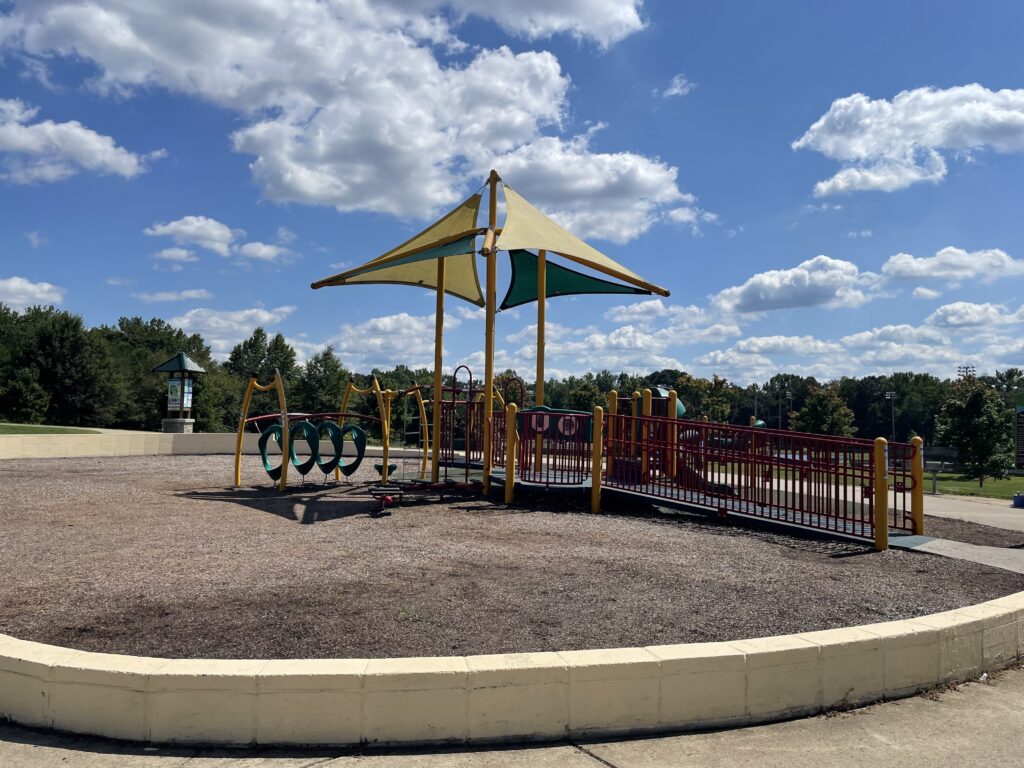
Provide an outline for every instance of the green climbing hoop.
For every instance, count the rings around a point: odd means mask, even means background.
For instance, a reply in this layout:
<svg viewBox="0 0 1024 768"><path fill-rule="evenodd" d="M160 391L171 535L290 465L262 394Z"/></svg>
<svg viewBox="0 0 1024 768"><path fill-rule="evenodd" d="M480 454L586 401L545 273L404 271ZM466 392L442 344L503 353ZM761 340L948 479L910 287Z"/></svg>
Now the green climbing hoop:
<svg viewBox="0 0 1024 768"><path fill-rule="evenodd" d="M291 425L289 432L289 457L291 462L303 477L316 466L325 476L337 469L347 477L352 475L358 468L365 455L366 435L363 429L357 425L351 424L341 427L332 422L326 421L316 425L309 421L299 421ZM280 479L282 468L281 463L274 467L268 453L268 445L271 438L280 446L283 431L279 422L268 426L259 437L258 445L264 469L270 478L276 481ZM320 437L325 433L332 443L333 455L324 462L320 453ZM345 437L349 435L356 449L356 457L347 463L343 457ZM296 453L296 439L305 439L311 453L307 459L301 459Z"/></svg>

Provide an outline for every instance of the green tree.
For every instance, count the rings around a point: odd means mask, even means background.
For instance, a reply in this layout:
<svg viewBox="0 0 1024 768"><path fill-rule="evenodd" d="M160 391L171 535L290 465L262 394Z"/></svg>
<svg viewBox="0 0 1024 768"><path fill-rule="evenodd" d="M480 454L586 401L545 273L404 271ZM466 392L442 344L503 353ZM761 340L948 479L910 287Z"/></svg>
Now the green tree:
<svg viewBox="0 0 1024 768"><path fill-rule="evenodd" d="M265 330L261 327L256 327L249 338L236 345L232 350L225 365L226 369L232 374L243 381L247 381L250 377L255 376L264 385L270 381L264 376L268 350L268 339Z"/></svg>
<svg viewBox="0 0 1024 768"><path fill-rule="evenodd" d="M792 414L790 422L792 428L802 432L840 436L852 436L854 432L853 413L842 399L834 386L811 388L801 409Z"/></svg>
<svg viewBox="0 0 1024 768"><path fill-rule="evenodd" d="M49 395L39 382L39 372L34 366L17 368L4 385L0 386L0 413L13 422L36 424L44 422L49 404Z"/></svg>
<svg viewBox="0 0 1024 768"><path fill-rule="evenodd" d="M301 369L294 391L294 408L316 413L334 411L338 409L349 375L334 352L331 346L309 359Z"/></svg>
<svg viewBox="0 0 1024 768"><path fill-rule="evenodd" d="M937 418L937 437L945 444L957 448L960 462L968 478L977 478L981 487L986 477L1000 478L1006 476L1013 465L1013 441L1010 433L1013 417L1011 409L1007 408L999 392L972 375L956 381Z"/></svg>

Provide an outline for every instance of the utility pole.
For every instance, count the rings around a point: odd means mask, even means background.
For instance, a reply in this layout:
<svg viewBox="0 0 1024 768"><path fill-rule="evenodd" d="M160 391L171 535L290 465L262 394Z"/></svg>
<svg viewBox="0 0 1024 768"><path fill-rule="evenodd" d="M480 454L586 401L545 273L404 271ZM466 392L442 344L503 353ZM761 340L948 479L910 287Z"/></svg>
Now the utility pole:
<svg viewBox="0 0 1024 768"><path fill-rule="evenodd" d="M886 400L890 401L891 408L892 442L895 442L895 422L894 407L896 395L896 391L886 391L885 396Z"/></svg>

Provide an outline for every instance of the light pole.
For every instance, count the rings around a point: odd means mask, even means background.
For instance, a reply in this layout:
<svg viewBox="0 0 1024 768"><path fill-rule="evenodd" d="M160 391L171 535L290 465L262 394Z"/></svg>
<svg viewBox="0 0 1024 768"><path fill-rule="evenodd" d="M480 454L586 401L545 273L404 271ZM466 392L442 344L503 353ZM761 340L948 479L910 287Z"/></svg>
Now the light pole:
<svg viewBox="0 0 1024 768"><path fill-rule="evenodd" d="M896 395L896 391L885 391L885 398L890 402L891 408L892 439L892 442L895 442L895 424L894 407Z"/></svg>

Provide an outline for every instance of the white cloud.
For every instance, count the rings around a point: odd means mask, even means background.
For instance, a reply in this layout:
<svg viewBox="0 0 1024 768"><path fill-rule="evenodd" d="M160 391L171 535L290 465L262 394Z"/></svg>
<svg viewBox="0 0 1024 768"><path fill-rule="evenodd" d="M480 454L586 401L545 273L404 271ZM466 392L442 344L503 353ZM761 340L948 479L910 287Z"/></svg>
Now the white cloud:
<svg viewBox="0 0 1024 768"><path fill-rule="evenodd" d="M271 309L260 307L238 310L217 310L206 308L195 308L179 316L171 318L169 323L188 333L200 333L218 358L225 359L235 345L249 336L257 326L269 328L282 322L297 309L293 306L281 306Z"/></svg>
<svg viewBox="0 0 1024 768"><path fill-rule="evenodd" d="M113 138L98 133L73 120L62 123L46 120L33 122L39 110L15 99L0 99L0 178L18 184L61 181L84 170L104 174L111 174L130 179L144 172L149 162L164 156L162 150L143 155L133 153L117 145Z"/></svg>
<svg viewBox="0 0 1024 768"><path fill-rule="evenodd" d="M941 291L936 290L922 286L919 286L914 289L912 294L915 299L930 300L938 298L942 295Z"/></svg>
<svg viewBox="0 0 1024 768"><path fill-rule="evenodd" d="M732 348L739 352L760 355L781 354L803 356L816 356L833 353L840 351L840 345L834 342L823 341L811 336L795 336L773 335L775 336L748 337L736 342Z"/></svg>
<svg viewBox="0 0 1024 768"><path fill-rule="evenodd" d="M40 231L29 231L24 233L24 235L33 249L37 249L48 242L48 240Z"/></svg>
<svg viewBox="0 0 1024 768"><path fill-rule="evenodd" d="M880 285L879 275L869 272L863 272L853 263L820 255L790 269L768 271L756 274L741 285L728 288L713 296L713 303L725 312L753 313L776 309L819 306L830 308L859 306L873 299Z"/></svg>
<svg viewBox="0 0 1024 768"><path fill-rule="evenodd" d="M295 241L298 237L296 233L284 226L279 226L277 230L276 238L278 242L287 245Z"/></svg>
<svg viewBox="0 0 1024 768"><path fill-rule="evenodd" d="M228 256L233 241L245 233L240 230L233 230L217 220L203 216L189 215L175 221L164 223L157 223L145 229L144 234L151 236L168 236L180 245L192 244L214 252L222 256Z"/></svg>
<svg viewBox="0 0 1024 768"><path fill-rule="evenodd" d="M900 280L930 280L959 281L969 279L979 279L984 283L990 283L1007 278L1024 275L1024 260L1014 259L1001 249L988 249L971 252L948 245L931 257L916 257L902 252L889 258L882 267L882 273L888 277Z"/></svg>
<svg viewBox="0 0 1024 768"><path fill-rule="evenodd" d="M686 202L676 183L676 169L656 159L632 153L591 152L586 137L544 137L544 131L559 131L568 111L569 79L551 52L469 48L456 37L456 28L466 14L491 19L508 31L531 38L563 33L609 45L643 27L639 0L496 0L492 2L405 0L378 3L295 0L261 4L256 12L240 12L233 0L209 0L205 3L140 5L124 0L98 4L56 1L43 4L17 3L0 32L0 47L41 65L60 57L90 62L98 71L89 84L98 91L127 97L144 88L159 87L199 98L239 113L246 122L231 136L235 150L252 156L251 172L267 199L424 218L457 201L493 162L529 195L550 159L578 163L579 180L563 179L556 205L546 206L582 232L622 242L646 230L673 203ZM458 61L438 59L436 45L469 52Z"/></svg>
<svg viewBox="0 0 1024 768"><path fill-rule="evenodd" d="M662 98L668 98L685 96L692 92L698 85L690 81L681 73L674 76L667 87L661 93Z"/></svg>
<svg viewBox="0 0 1024 768"><path fill-rule="evenodd" d="M481 3L470 0L454 0L451 5L464 14L472 14L493 20L509 32L521 34L531 40L563 32L579 38L589 38L606 47L642 29L644 24L640 16L641 0L491 0ZM438 2L422 3L433 8L443 5Z"/></svg>
<svg viewBox="0 0 1024 768"><path fill-rule="evenodd" d="M176 291L144 292L132 294L132 296L146 303L178 301L187 300L201 300L213 298L213 294L207 290L203 289L186 289L188 290Z"/></svg>
<svg viewBox="0 0 1024 768"><path fill-rule="evenodd" d="M957 330L964 329L982 328L995 325L1015 324L1024 322L1024 306L1014 312L1009 312L1005 306L991 303L975 303L963 301L958 301L938 307L926 320L926 323L933 326Z"/></svg>
<svg viewBox="0 0 1024 768"><path fill-rule="evenodd" d="M194 252L189 249L181 247L169 247L161 250L153 255L154 259L158 260L176 262L180 263L195 262L199 261L199 257Z"/></svg>
<svg viewBox="0 0 1024 768"><path fill-rule="evenodd" d="M501 170L504 179L563 226L581 237L595 237L623 244L644 233L656 222L666 217L679 220L675 209L683 203L693 215L685 223L694 223L702 212L690 205L695 201L694 195L681 192L677 184L677 168L632 152L594 153L588 146L597 128L566 141L556 137L543 137L504 155L492 158L488 164Z"/></svg>
<svg viewBox="0 0 1024 768"><path fill-rule="evenodd" d="M288 248L278 245L263 243L258 241L254 241L240 245L235 248L235 252L244 257L261 261L273 262L285 259L294 255Z"/></svg>
<svg viewBox="0 0 1024 768"><path fill-rule="evenodd" d="M934 328L914 326L906 324L887 325L845 336L840 340L843 345L850 349L871 349L888 344L897 345L920 344L948 345L950 342L947 336Z"/></svg>
<svg viewBox="0 0 1024 768"><path fill-rule="evenodd" d="M416 315L402 312L397 314L371 318L360 323L344 324L329 341L346 366L356 370L369 370L375 367L386 368L401 364L414 368L433 365L433 345L424 339L433 340L434 326L434 314ZM461 318L445 313L444 320L446 332L461 325Z"/></svg>
<svg viewBox="0 0 1024 768"><path fill-rule="evenodd" d="M0 280L0 302L11 308L18 310L35 305L56 305L63 302L65 289L46 282L34 283L24 277L15 276Z"/></svg>
<svg viewBox="0 0 1024 768"><path fill-rule="evenodd" d="M859 239L869 238L873 236L873 231L869 229L863 229L859 230L855 230L847 232L847 237L853 239Z"/></svg>
<svg viewBox="0 0 1024 768"><path fill-rule="evenodd" d="M126 278L114 277L108 277L105 281L107 285L114 286L126 286L134 284L135 280Z"/></svg>
<svg viewBox="0 0 1024 768"><path fill-rule="evenodd" d="M845 165L834 177L816 184L814 193L818 196L861 190L893 191L924 181L939 182L947 175L947 164L943 151L971 153L986 147L1004 153L1024 151L1024 89L992 91L977 83L945 89L921 88L901 92L890 101L870 98L859 92L834 101L829 110L792 144L794 149L813 149Z"/></svg>

